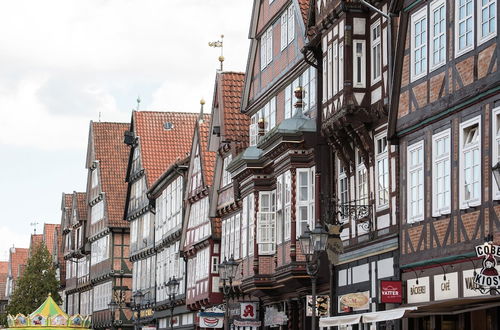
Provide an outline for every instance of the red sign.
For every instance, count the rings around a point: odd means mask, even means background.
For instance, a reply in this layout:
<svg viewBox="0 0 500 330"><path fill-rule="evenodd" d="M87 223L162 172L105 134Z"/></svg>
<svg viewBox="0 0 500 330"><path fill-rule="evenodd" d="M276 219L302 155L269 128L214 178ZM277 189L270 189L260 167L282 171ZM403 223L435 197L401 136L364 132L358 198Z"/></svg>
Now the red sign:
<svg viewBox="0 0 500 330"><path fill-rule="evenodd" d="M402 282L400 281L382 281L380 282L381 292L381 302L384 303L402 303Z"/></svg>

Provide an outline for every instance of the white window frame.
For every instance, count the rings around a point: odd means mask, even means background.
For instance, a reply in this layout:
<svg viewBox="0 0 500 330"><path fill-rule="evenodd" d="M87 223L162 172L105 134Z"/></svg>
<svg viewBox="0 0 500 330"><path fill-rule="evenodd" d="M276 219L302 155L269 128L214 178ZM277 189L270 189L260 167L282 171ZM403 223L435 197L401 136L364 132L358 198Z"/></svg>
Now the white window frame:
<svg viewBox="0 0 500 330"><path fill-rule="evenodd" d="M491 163L494 167L500 159L500 107L497 107L492 110L492 130L491 134L492 138L492 159ZM494 200L500 200L500 190L494 177L491 173L492 188L492 192L493 192L492 196Z"/></svg>
<svg viewBox="0 0 500 330"><path fill-rule="evenodd" d="M347 204L350 202L349 179L347 175L347 170L346 168L340 159L337 159L338 168L337 179L338 184L337 191L339 201L340 205ZM346 214L345 210L341 210L343 211L340 217L340 221L343 223L349 220ZM345 182L345 191L343 188L344 184L342 183ZM345 200L343 199L345 195Z"/></svg>
<svg viewBox="0 0 500 330"><path fill-rule="evenodd" d="M474 8L476 0L470 0L472 8L470 15L465 17L463 21L467 21L467 19L472 19L471 26L471 32L470 30L472 40L470 45L466 46L462 49L460 49L459 37L460 35L459 31L460 23L463 23L459 19L459 10L460 12L459 5L461 0L455 0L455 21L454 19L455 25L455 57L460 56L474 48L474 30L475 26L474 17L475 8ZM464 1L470 1L466 0Z"/></svg>
<svg viewBox="0 0 500 330"><path fill-rule="evenodd" d="M495 0L490 0L486 6L482 6L482 1L477 2L477 14L478 20L477 24L478 38L478 45L479 45L491 39L497 35L497 19L498 21L497 14L497 1ZM489 33L490 34L484 35L482 34L483 30L482 29L483 20L482 13L484 8L487 7L489 8L491 6L495 6L494 13L494 17L489 19L490 21L491 19L494 25L493 28L494 30Z"/></svg>
<svg viewBox="0 0 500 330"><path fill-rule="evenodd" d="M289 6L287 10L288 14L288 27L287 25L288 31L288 36L287 41L289 45L294 39L295 35L295 19L294 10L294 6L293 4Z"/></svg>
<svg viewBox="0 0 500 330"><path fill-rule="evenodd" d="M338 87L339 83L339 73L338 75L339 69L339 57L338 50L339 52L338 44L338 40L333 41L333 71L332 69L333 75L333 87L332 85L333 90L332 95L334 96L338 93L339 89Z"/></svg>
<svg viewBox="0 0 500 330"><path fill-rule="evenodd" d="M314 230L315 218L315 168L314 166L310 168L297 168L296 171L296 214L296 236L299 237L304 233L302 230L302 222L306 222L310 229L310 230ZM301 184L300 180L301 176L300 173L305 173L308 181L306 187L307 193L307 197L301 197L301 191L300 193ZM307 208L307 220L300 220L300 212L301 208Z"/></svg>
<svg viewBox="0 0 500 330"><path fill-rule="evenodd" d="M371 60L370 64L371 72L371 83L372 85L378 82L382 79L382 41L381 43L382 31L381 22L380 19L373 23L370 27L370 35L371 57L370 55ZM379 37L374 39L374 30L378 27L379 29ZM378 76L375 76L375 62L377 62L379 69ZM376 51L378 47L380 59L376 59Z"/></svg>
<svg viewBox="0 0 500 330"><path fill-rule="evenodd" d="M366 86L366 42L365 40L354 40L353 43L353 84L355 88L365 88ZM358 59L360 62L360 75L361 81L357 81L358 73ZM361 44L361 53L357 52L357 44Z"/></svg>
<svg viewBox="0 0 500 330"><path fill-rule="evenodd" d="M261 71L262 71L272 62L273 52L273 44L272 35L273 29L271 25L262 35L260 39L261 61Z"/></svg>
<svg viewBox="0 0 500 330"><path fill-rule="evenodd" d="M432 136L432 162L433 166L432 171L432 214L434 217L451 213L451 129L447 129ZM447 151L440 154L438 154L438 148L437 143L445 139L448 139ZM443 207L439 207L438 199L440 194L446 194L447 190L447 197ZM445 171L447 167L447 175L445 174L443 178L439 176L439 166L444 163ZM438 181L440 181L444 179L443 188L443 192L438 191L440 186ZM446 184L446 176L448 176L448 184Z"/></svg>
<svg viewBox="0 0 500 330"><path fill-rule="evenodd" d="M427 74L428 60L427 43L428 45L428 35L427 12L427 6L425 6L411 16L411 50L410 54L411 62L411 81L414 81L426 75ZM416 36L415 25L419 22L421 29L425 29L425 31L419 33L421 37L425 37L425 42L421 41L421 42L417 50L416 41L415 43ZM421 60L423 63L424 69L420 72L416 72L415 66L416 64L416 59L415 52L420 51L423 54Z"/></svg>
<svg viewBox="0 0 500 330"><path fill-rule="evenodd" d="M332 87L333 83L333 75L332 71L333 67L332 63L333 59L333 50L332 45L328 45L327 56L328 60L327 71L327 75L328 79L327 86L327 100L331 99L334 96L332 95L333 89Z"/></svg>
<svg viewBox="0 0 500 330"><path fill-rule="evenodd" d="M280 50L282 51L287 47L288 43L288 39L287 35L288 31L288 10L285 10L280 19L280 29L281 27L280 36L281 38L280 43Z"/></svg>
<svg viewBox="0 0 500 330"><path fill-rule="evenodd" d="M460 124L459 151L459 162L460 166L459 177L460 188L459 186L460 196L460 208L465 209L471 207L477 206L481 204L482 189L481 184L481 168L482 164L481 159L482 155L481 154L481 116L477 116ZM479 153L479 179L478 177L479 185L479 194L474 198L467 200L465 198L465 191L464 187L465 183L464 166L464 154L473 151L477 149ZM477 142L472 145L468 146L464 149L464 131L470 128L477 124L478 130Z"/></svg>
<svg viewBox="0 0 500 330"><path fill-rule="evenodd" d="M447 45L447 15L446 1L442 0L434 0L430 6L429 28L430 36L428 41L429 43L429 57L428 64L429 62L430 72L440 67L446 63ZM444 10L444 31L440 31L437 35L435 32L434 25L436 24L435 19L434 13L442 9ZM439 62L435 62L434 59L435 46L434 44L435 40L441 40L442 37L444 40L444 53L443 57Z"/></svg>
<svg viewBox="0 0 500 330"><path fill-rule="evenodd" d="M424 165L424 158L425 156L424 141L422 140L407 147L407 223L412 223L424 220L425 198ZM411 164L412 155L414 152L421 153L417 164ZM417 192L416 200L413 200L412 196L413 196L412 192L413 188L416 188ZM413 174L416 174L418 180L414 185L412 179ZM413 214L413 204L417 202L417 208L416 206L417 213Z"/></svg>
<svg viewBox="0 0 500 330"><path fill-rule="evenodd" d="M275 253L276 249L276 240L275 205L273 205L275 191L260 191L259 194L259 211L257 215L257 242L259 249L259 255L271 255ZM262 200L265 195L269 200L269 206L264 207Z"/></svg>
<svg viewBox="0 0 500 330"><path fill-rule="evenodd" d="M378 141L386 138L386 133L384 132L379 134L375 138L375 189L376 203L375 203L377 211L385 209L389 207L389 202L390 182L389 178L390 174L388 153L389 145L387 141L386 147L386 151L381 153L378 152ZM387 166L387 188L386 186L388 196L386 202L382 204L380 202L380 191L377 180L380 178L379 167L378 165L380 161L385 161Z"/></svg>
<svg viewBox="0 0 500 330"><path fill-rule="evenodd" d="M223 158L223 173L222 186L220 187L224 187L228 185L232 182L231 174L228 170L227 172L227 168L229 164L232 160L232 154L228 154L227 156Z"/></svg>
<svg viewBox="0 0 500 330"><path fill-rule="evenodd" d="M359 205L369 205L368 176L368 171L362 159L359 149L356 149L356 198Z"/></svg>

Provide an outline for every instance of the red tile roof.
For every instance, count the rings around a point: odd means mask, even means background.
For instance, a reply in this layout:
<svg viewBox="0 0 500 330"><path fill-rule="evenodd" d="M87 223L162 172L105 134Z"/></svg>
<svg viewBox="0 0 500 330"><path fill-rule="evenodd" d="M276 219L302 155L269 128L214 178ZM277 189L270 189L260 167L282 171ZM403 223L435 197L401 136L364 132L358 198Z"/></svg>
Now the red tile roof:
<svg viewBox="0 0 500 330"><path fill-rule="evenodd" d="M204 182L207 186L211 185L213 180L215 163L216 157L216 152L209 151L208 145L210 125L210 115L203 115L203 122L199 124L198 129L199 127L202 166Z"/></svg>
<svg viewBox="0 0 500 330"><path fill-rule="evenodd" d="M249 128L250 122L249 117L241 112L241 101L244 85L244 81L245 77L244 73L230 72L225 72L221 74L220 83L221 84L223 114L222 120L224 139L225 140L237 141L238 149L244 149L248 145L249 135Z"/></svg>
<svg viewBox="0 0 500 330"><path fill-rule="evenodd" d="M30 250L36 248L39 244L43 242L43 234L31 234L30 245Z"/></svg>
<svg viewBox="0 0 500 330"><path fill-rule="evenodd" d="M91 128L95 160L99 160L100 178L100 182L102 190L105 194L109 224L110 226L128 227L128 222L123 220L123 212L125 203L127 186L125 178L128 161L129 151L128 147L123 142L124 132L129 128L129 124L123 123L99 122L91 122Z"/></svg>
<svg viewBox="0 0 500 330"><path fill-rule="evenodd" d="M71 212L72 204L73 194L71 194L63 193L63 203L61 211L63 212L61 220L61 224L63 228L67 228L71 225L64 220L66 220L71 218Z"/></svg>
<svg viewBox="0 0 500 330"><path fill-rule="evenodd" d="M29 249L25 248L16 248L14 247L10 249L9 254L9 266L11 271L10 274L14 279L18 278L21 275L23 266L26 265L29 254Z"/></svg>
<svg viewBox="0 0 500 330"><path fill-rule="evenodd" d="M0 300L6 300L5 292L7 280L8 272L8 262L6 261L2 262L0 262Z"/></svg>
<svg viewBox="0 0 500 330"><path fill-rule="evenodd" d="M78 219L81 221L85 221L87 220L88 206L85 192L75 192L77 205Z"/></svg>
<svg viewBox="0 0 500 330"><path fill-rule="evenodd" d="M133 116L134 128L136 136L139 137L139 141L141 152L142 165L145 170L146 177L148 188L172 165L177 161L186 157L190 151L194 126L198 117L197 113L168 112L134 111ZM164 130L164 124L168 122L173 124L173 130Z"/></svg>
<svg viewBox="0 0 500 330"><path fill-rule="evenodd" d="M43 239L48 250L51 255L53 255L54 241L55 236L54 235L56 228L59 225L55 224L44 224Z"/></svg>
<svg viewBox="0 0 500 330"><path fill-rule="evenodd" d="M298 0L300 8L302 18L307 29L308 21L308 17L310 4L310 0Z"/></svg>

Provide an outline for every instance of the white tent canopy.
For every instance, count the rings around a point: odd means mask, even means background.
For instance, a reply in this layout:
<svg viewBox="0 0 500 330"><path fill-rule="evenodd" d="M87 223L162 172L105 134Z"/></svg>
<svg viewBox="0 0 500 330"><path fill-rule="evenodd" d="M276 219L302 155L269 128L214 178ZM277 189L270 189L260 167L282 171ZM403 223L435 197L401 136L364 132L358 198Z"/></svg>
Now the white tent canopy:
<svg viewBox="0 0 500 330"><path fill-rule="evenodd" d="M319 323L320 328L324 327L339 326L349 325L363 323L370 323L386 321L400 319L404 317L407 312L412 311L417 309L416 305L411 307L407 307L399 308L388 310L375 312L371 312L360 314L355 314L339 316L331 317L326 317L320 318Z"/></svg>

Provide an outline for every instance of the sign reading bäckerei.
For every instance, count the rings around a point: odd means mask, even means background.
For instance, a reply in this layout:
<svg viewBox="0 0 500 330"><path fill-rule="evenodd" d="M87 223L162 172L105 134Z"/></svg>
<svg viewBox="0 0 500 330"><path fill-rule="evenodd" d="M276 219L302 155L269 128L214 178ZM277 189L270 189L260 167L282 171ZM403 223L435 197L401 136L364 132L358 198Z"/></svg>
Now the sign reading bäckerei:
<svg viewBox="0 0 500 330"><path fill-rule="evenodd" d="M500 276L496 268L497 262L496 258L500 258L500 246L495 245L487 243L475 247L477 257L483 257L482 270L474 277L474 282L483 287L500 287Z"/></svg>

